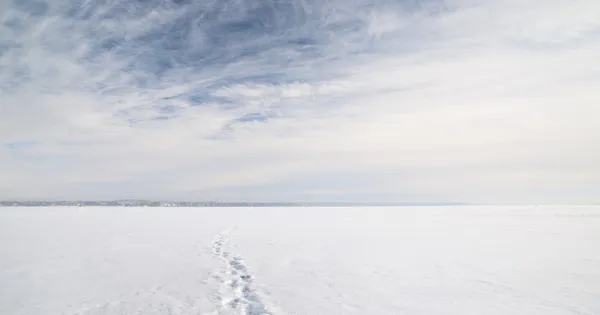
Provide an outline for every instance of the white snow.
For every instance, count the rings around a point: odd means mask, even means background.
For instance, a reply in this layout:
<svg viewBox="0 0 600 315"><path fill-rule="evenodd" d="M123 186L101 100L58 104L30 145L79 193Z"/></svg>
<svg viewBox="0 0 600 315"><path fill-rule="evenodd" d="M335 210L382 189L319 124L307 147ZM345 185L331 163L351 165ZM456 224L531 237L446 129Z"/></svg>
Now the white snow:
<svg viewBox="0 0 600 315"><path fill-rule="evenodd" d="M318 315L341 314L512 315L600 314L600 206L489 207L470 206L462 207L302 208L0 208L0 315L105 314L225 314Z"/></svg>

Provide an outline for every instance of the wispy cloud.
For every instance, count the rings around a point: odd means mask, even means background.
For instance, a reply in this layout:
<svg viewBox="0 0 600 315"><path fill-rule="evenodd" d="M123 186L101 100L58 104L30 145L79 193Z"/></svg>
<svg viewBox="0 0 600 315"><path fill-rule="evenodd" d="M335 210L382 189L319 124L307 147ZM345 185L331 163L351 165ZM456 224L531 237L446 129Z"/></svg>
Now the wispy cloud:
<svg viewBox="0 0 600 315"><path fill-rule="evenodd" d="M282 0L166 1L0 0L0 144L0 198L166 198L252 200L339 200L509 202L594 202L600 187L600 127L596 120L600 113L600 3L594 0L506 1L449 0L411 1L365 0L343 1Z"/></svg>

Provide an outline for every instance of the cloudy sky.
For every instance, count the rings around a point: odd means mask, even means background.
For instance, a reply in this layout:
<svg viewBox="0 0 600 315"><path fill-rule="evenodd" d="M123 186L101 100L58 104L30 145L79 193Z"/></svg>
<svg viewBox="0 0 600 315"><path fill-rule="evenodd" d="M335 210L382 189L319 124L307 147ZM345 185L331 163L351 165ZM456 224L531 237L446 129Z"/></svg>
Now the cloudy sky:
<svg viewBox="0 0 600 315"><path fill-rule="evenodd" d="M134 198L249 201L371 201L502 203L600 203L600 0L587 0L95 0L0 0L0 199L101 199Z"/></svg>

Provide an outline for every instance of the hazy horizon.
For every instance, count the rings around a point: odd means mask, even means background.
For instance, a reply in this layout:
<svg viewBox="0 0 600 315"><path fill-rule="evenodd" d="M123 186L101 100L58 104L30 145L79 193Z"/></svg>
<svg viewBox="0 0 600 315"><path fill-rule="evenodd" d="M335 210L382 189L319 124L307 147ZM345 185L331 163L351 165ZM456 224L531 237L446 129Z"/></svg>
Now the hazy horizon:
<svg viewBox="0 0 600 315"><path fill-rule="evenodd" d="M300 206L304 205L317 207L322 206L351 206L362 207L377 206L406 207L416 206L419 207L435 206L454 207L469 206L496 207L529 206L533 207L540 206L556 207L565 206L599 206L600 202L582 203L537 203L533 202L529 203L476 203L454 202L418 202L420 201L408 202L356 201L339 201L331 200L313 201L265 200L236 201L224 200L180 199L141 199L128 198L124 199L100 199L96 200L80 199L65 200L59 199L0 199L0 208L3 203L75 203L79 202L84 203L139 202L152 203L150 202L167 203L178 203L182 204L187 203L198 204L202 203L219 205L220 204L230 204L234 207L247 205L256 206L264 205L277 207L294 206ZM103 207L106 205L97 205Z"/></svg>

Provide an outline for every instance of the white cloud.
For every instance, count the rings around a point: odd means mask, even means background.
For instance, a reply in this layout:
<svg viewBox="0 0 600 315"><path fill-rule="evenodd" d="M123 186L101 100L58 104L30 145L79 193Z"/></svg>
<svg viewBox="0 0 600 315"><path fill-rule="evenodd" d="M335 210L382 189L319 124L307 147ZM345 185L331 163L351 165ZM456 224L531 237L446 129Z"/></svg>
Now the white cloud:
<svg viewBox="0 0 600 315"><path fill-rule="evenodd" d="M397 6L392 2L331 2L326 6L304 7L305 20L284 30L237 43L231 38L226 54L262 46L262 53L210 61L198 66L154 46L140 47L133 39L182 19L192 7L158 6L136 18L99 20L99 10L88 20L77 21L56 15L65 9L55 5L42 17L27 17L6 1L0 8L0 22L12 24L17 16L22 26L0 30L8 43L0 56L0 145L0 198L225 198L238 200L329 199L382 199L399 201L530 202L597 202L600 178L600 125L595 121L600 113L600 44L596 39L600 31L600 5L595 1L462 1L418 7ZM211 51L204 51L219 25L197 15L186 40L179 47L181 54L204 60ZM129 48L97 51L91 47L116 36L124 37ZM287 39L302 37L315 44L308 53L280 43ZM10 149L8 144L34 140L36 145ZM310 28L317 14L324 16L325 26ZM156 61L174 63L167 72L153 66ZM366 6L372 8L354 18L351 13Z"/></svg>

